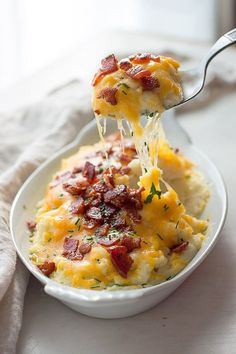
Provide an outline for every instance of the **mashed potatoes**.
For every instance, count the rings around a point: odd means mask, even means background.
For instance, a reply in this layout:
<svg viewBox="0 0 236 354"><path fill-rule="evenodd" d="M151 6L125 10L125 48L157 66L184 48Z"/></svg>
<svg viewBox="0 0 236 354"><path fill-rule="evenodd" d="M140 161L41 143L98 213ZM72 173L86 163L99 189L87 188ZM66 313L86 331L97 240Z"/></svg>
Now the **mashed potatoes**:
<svg viewBox="0 0 236 354"><path fill-rule="evenodd" d="M123 118L127 123L133 138L122 140L120 134L116 134L95 145L81 147L78 153L62 161L61 169L53 178L48 187L44 200L40 203L35 222L29 224L31 235L30 257L33 263L47 276L60 283L75 287L90 289L109 289L143 287L158 284L170 279L183 269L201 247L207 227L207 221L197 219L206 205L209 195L203 176L195 168L178 150L174 150L160 133L159 118L165 107L179 103L182 99L182 91L177 71L179 64L170 58L148 54L139 54L118 62L113 54L101 61L101 66L93 81L93 108L97 117L99 130L102 141L104 130L99 122L101 117L116 119L121 133ZM142 124L140 114L146 115L146 123Z"/></svg>
<svg viewBox="0 0 236 354"><path fill-rule="evenodd" d="M201 246L208 222L194 218L205 208L209 194L203 178L190 161L185 158L178 150L173 150L166 140L159 140L159 161L166 184L158 190L151 185L160 178L155 170L152 175L146 174L140 178L141 170L135 147L131 140L124 140L122 148L119 135L115 134L106 140L105 149L101 143L90 146L81 147L78 153L62 161L61 169L53 178L48 187L44 200L40 202L34 225L31 223L31 238L30 257L33 263L39 267L44 274L60 283L76 287L92 289L116 289L122 287L140 287L158 284L175 276L194 256Z"/></svg>

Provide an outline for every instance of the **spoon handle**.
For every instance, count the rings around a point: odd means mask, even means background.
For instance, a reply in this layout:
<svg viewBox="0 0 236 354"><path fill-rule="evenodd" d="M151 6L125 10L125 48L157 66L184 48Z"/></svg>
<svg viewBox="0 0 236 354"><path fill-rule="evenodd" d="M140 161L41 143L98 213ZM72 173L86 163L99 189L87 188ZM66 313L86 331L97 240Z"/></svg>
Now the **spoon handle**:
<svg viewBox="0 0 236 354"><path fill-rule="evenodd" d="M234 28L234 29L228 32L218 39L214 45L211 48L207 54L203 59L201 64L204 65L205 69L206 69L211 60L219 53L226 48L231 45L235 43L236 43L236 28Z"/></svg>

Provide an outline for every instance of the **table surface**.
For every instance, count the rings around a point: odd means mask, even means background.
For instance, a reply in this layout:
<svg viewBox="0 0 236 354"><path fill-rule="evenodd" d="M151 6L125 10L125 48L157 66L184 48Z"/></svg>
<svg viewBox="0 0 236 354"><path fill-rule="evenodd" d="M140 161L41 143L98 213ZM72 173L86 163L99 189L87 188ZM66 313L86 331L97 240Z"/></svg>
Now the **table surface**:
<svg viewBox="0 0 236 354"><path fill-rule="evenodd" d="M175 291L170 297L152 309L134 317L114 320L93 319L78 313L74 312L53 298L45 294L42 287L37 280L31 277L26 295L22 328L18 342L17 349L18 354L64 353L97 354L136 353L185 354L236 354L236 278L235 274L236 264L236 239L235 235L236 221L234 214L234 206L236 209L236 192L235 183L236 161L234 154L236 153L236 123L235 114L236 90L232 93L224 93L213 103L201 109L181 115L178 119L191 137L194 143L204 151L212 160L223 174L227 186L229 199L229 209L227 219L219 241L209 256L182 286ZM8 110L36 100L54 86L77 75L77 60L79 56L78 50L53 66L22 82L10 89L0 93L0 110ZM89 69L84 71L89 76L96 63L88 64ZM97 52L99 57L105 52L105 43ZM154 40L146 41L146 47L154 47ZM124 47L121 37L120 46Z"/></svg>

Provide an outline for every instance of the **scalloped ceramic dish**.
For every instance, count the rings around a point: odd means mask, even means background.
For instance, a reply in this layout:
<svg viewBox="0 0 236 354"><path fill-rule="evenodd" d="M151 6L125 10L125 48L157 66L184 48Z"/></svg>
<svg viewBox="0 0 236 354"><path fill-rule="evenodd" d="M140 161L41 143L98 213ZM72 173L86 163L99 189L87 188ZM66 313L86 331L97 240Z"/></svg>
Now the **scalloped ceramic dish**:
<svg viewBox="0 0 236 354"><path fill-rule="evenodd" d="M165 113L163 119L164 126L169 140L174 146L178 146L186 156L196 163L198 167L204 174L209 185L211 195L202 217L210 219L210 226L207 233L207 237L202 247L189 264L177 275L172 279L158 285L141 289L123 290L112 291L104 290L102 291L79 289L61 285L43 275L31 262L28 257L28 253L29 243L27 233L26 221L33 219L34 215L35 206L39 200L43 197L47 183L50 181L51 177L59 168L61 159L75 153L81 145L87 144L91 144L99 140L95 121L91 122L83 128L74 142L63 149L56 154L39 167L26 181L18 193L13 203L10 218L10 225L12 236L18 255L28 269L43 285L46 293L58 299L71 308L84 314L100 318L121 318L137 314L150 308L157 304L173 292L200 264L212 249L216 242L223 226L227 210L227 199L226 190L221 176L215 166L205 155L192 145L190 140L174 119L173 110ZM107 129L108 134L114 132L116 126L114 122L108 120Z"/></svg>

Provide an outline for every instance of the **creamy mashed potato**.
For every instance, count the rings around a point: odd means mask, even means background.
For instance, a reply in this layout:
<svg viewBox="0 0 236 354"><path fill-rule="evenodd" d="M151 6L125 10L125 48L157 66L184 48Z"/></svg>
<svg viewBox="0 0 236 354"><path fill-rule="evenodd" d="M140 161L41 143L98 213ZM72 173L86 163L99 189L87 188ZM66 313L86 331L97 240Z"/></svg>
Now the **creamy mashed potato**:
<svg viewBox="0 0 236 354"><path fill-rule="evenodd" d="M78 153L62 161L61 169L49 183L45 197L39 204L35 221L28 224L31 234L30 259L47 276L60 283L75 287L97 290L142 287L158 284L171 279L185 267L201 247L208 225L207 221L198 218L207 203L209 192L203 176L181 152L172 148L161 132L159 121L161 112L167 107L179 103L182 99L182 91L177 69L179 65L175 60L161 56L155 56L147 53L135 55L118 62L113 54L101 61L101 66L93 81L93 96L92 103L97 119L101 142L94 145L81 147ZM105 129L101 124L100 118L116 118L120 132L104 140ZM128 125L132 139L122 139L123 127L121 122L125 119ZM140 115L146 115L145 124L141 122Z"/></svg>
<svg viewBox="0 0 236 354"><path fill-rule="evenodd" d="M199 175L193 164L178 151L171 148L166 140L159 141L159 159L163 173L168 181L163 192L151 190L151 181L156 183L160 176L154 170L152 178L147 174L141 177L142 189L138 186L141 170L135 147L131 140L124 140L122 148L118 134L109 137L105 144L105 153L102 143L83 147L74 155L62 161L61 169L53 178L48 187L44 200L40 202L31 236L30 258L44 273L60 283L76 287L95 289L148 286L160 283L173 277L189 262L200 248L207 228L207 222L193 217L202 211L208 199L207 187L202 176L197 180L195 175ZM203 194L196 211L190 204L189 215L184 205L185 200L192 200L192 192L197 189ZM122 191L129 194L124 202L115 193L111 200L105 196L119 186L123 187ZM110 189L105 188L105 193L98 192L95 196L91 190L96 187L101 181L107 183ZM91 208L99 208L94 210L95 214L90 215ZM134 196L134 202L130 202L130 195ZM106 217L106 207L110 213ZM128 192L123 186L130 188ZM117 248L119 253L113 254ZM184 200L178 197L184 195Z"/></svg>

